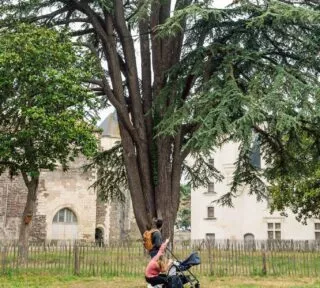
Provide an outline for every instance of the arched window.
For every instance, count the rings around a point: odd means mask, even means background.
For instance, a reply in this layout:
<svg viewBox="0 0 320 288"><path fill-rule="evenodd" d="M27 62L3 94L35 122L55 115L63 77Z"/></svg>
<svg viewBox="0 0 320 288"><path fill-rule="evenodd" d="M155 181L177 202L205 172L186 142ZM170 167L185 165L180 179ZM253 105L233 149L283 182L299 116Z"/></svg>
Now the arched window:
<svg viewBox="0 0 320 288"><path fill-rule="evenodd" d="M52 239L63 240L73 240L78 239L78 229L77 218L74 212L68 208L63 208L57 212L54 217L52 223Z"/></svg>
<svg viewBox="0 0 320 288"><path fill-rule="evenodd" d="M59 210L56 214L53 219L53 223L77 223L77 218L75 214L69 209L68 208L64 208L60 210Z"/></svg>
<svg viewBox="0 0 320 288"><path fill-rule="evenodd" d="M244 241L254 241L254 235L251 233L246 233L244 236Z"/></svg>

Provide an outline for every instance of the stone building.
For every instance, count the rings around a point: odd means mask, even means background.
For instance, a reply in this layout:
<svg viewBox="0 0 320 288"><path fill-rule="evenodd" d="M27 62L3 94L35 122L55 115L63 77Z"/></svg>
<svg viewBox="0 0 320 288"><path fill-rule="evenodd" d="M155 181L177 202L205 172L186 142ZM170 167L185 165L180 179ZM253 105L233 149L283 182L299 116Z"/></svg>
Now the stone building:
<svg viewBox="0 0 320 288"><path fill-rule="evenodd" d="M209 160L222 174L225 178L220 182L213 182L209 183L208 187L200 187L191 191L191 239L227 239L234 240L238 239L247 240L281 239L286 240L320 240L320 219L310 218L307 222L306 226L296 220L295 216L291 211L287 210L287 217L283 216L280 212L276 211L272 214L270 212L268 201L257 202L256 197L248 193L249 187L244 186L240 192L238 197L233 200L233 207L227 207L218 205L213 201L218 199L229 191L235 167L235 163L239 152L237 143L230 142L225 144L213 154ZM252 156L253 165L258 167L265 168L265 164L258 150Z"/></svg>
<svg viewBox="0 0 320 288"><path fill-rule="evenodd" d="M83 166L87 160L80 156L75 162L71 163L68 172L63 172L61 168L54 171L41 171L41 175L39 184L38 197L32 223L32 233L31 238L35 240L49 240L53 239L57 240L76 239L89 241L93 241L97 238L104 241L123 239L130 237L133 238L138 238L139 234L136 227L133 215L130 198L128 197L125 203L108 204L100 201L94 189L90 187L97 177L95 171L83 172ZM27 190L21 177L17 176L12 179L6 174L0 175L0 239L17 239L19 234L19 226L27 195ZM102 149L107 149L112 147L116 141L120 140L116 116L113 112L104 120L100 126L103 130L101 138L101 145Z"/></svg>

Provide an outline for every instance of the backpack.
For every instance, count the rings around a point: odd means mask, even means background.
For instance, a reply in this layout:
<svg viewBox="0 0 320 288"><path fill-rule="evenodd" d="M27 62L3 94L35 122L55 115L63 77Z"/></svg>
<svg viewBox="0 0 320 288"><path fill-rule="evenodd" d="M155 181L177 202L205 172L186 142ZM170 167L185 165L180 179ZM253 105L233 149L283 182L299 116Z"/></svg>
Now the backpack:
<svg viewBox="0 0 320 288"><path fill-rule="evenodd" d="M150 230L146 230L143 235L143 244L146 250L149 251L153 248L152 238L152 234L156 231L158 230L156 229L152 229Z"/></svg>

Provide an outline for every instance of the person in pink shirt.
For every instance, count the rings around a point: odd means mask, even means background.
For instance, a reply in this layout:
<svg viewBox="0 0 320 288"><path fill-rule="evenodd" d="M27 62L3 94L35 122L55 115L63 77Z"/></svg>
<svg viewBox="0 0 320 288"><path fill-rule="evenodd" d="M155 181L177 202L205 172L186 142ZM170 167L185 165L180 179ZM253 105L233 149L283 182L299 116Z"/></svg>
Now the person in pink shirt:
<svg viewBox="0 0 320 288"><path fill-rule="evenodd" d="M145 278L147 282L153 286L159 284L163 284L167 285L168 283L168 277L164 274L160 274L166 272L170 263L171 262L165 257L164 253L168 243L169 243L169 237L160 247L160 248L157 254L151 259L146 268L145 273Z"/></svg>

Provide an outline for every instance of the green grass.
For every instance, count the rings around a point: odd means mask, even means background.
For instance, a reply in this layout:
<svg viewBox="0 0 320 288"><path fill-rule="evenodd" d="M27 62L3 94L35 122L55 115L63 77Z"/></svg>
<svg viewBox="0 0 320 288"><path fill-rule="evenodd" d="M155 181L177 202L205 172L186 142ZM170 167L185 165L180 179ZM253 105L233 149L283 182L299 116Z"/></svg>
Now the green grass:
<svg viewBox="0 0 320 288"><path fill-rule="evenodd" d="M74 288L125 288L145 288L146 286L142 276L138 277L114 277L110 276L98 277L83 277L56 275L52 275L44 272L41 275L32 273L14 276L10 275L0 277L0 288ZM320 279L316 278L284 277L272 277L203 277L199 278L202 287L207 288L273 288L320 288Z"/></svg>

